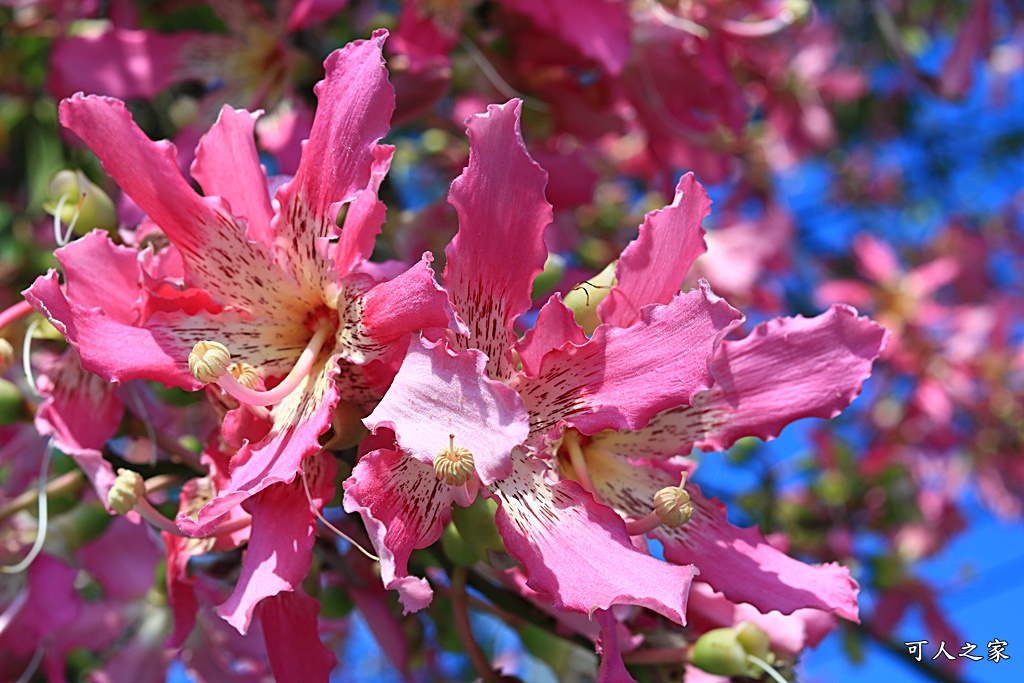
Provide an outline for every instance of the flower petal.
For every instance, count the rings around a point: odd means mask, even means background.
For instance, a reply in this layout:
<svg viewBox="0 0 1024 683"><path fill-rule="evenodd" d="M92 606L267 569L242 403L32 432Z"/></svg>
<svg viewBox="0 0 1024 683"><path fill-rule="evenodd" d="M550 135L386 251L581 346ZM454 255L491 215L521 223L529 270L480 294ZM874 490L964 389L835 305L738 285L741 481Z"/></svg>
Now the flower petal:
<svg viewBox="0 0 1024 683"><path fill-rule="evenodd" d="M182 62L182 50L196 39L197 35L185 32L169 34L150 31L116 28L96 35L71 37L54 41L46 89L58 100L79 91L128 99L135 98L150 99L171 85L184 79L180 69Z"/></svg>
<svg viewBox="0 0 1024 683"><path fill-rule="evenodd" d="M569 342L579 346L585 344L588 339L582 327L578 325L572 312L562 301L561 295L556 293L544 305L540 310L535 324L515 346L522 364L522 372L528 375L535 375L540 371L543 358L550 352Z"/></svg>
<svg viewBox="0 0 1024 683"><path fill-rule="evenodd" d="M274 484L292 482L299 471L304 458L320 451L319 437L329 429L334 408L338 400L338 390L333 381L338 372L335 363L322 355L304 382L273 409L274 424L268 435L258 444L247 444L232 457L230 479L213 500L200 509L195 518L180 512L175 522L186 533L193 536L205 536L215 528L220 517L245 500Z"/></svg>
<svg viewBox="0 0 1024 683"><path fill-rule="evenodd" d="M386 218L387 207L379 198L378 194L381 183L389 170L395 148L390 145L376 145L373 149L373 162L368 186L358 193L348 206L347 212L337 242L331 245L330 257L338 274L346 275L362 262L369 259L373 251L376 237L380 232Z"/></svg>
<svg viewBox="0 0 1024 683"><path fill-rule="evenodd" d="M319 601L298 590L267 598L260 604L259 615L270 666L276 683L326 683L337 662L336 656L327 649L320 640L318 627Z"/></svg>
<svg viewBox="0 0 1024 683"><path fill-rule="evenodd" d="M489 377L502 380L511 378L516 368L509 351L517 338L513 329L514 320L531 308L531 283L542 270L547 254L542 233L551 220L552 210L544 195L548 174L535 163L527 151L520 133L521 101L514 100L500 106L491 104L486 113L472 116L467 124L471 148L468 166L452 185L449 201L458 213L460 230L445 251L448 260L443 279L457 313L470 329L470 337L456 339L459 350L472 347L485 352Z"/></svg>
<svg viewBox="0 0 1024 683"><path fill-rule="evenodd" d="M521 378L519 390L531 415L531 432L534 437L548 435L565 421L588 435L604 429L635 429L646 424L658 412L690 402L693 395L711 386L710 360L721 339L742 319L741 315L702 283L701 290L676 296L669 305L653 305L642 309L639 322L626 329L605 325L599 327L585 345L568 344L547 355L537 376Z"/></svg>
<svg viewBox="0 0 1024 683"><path fill-rule="evenodd" d="M681 564L693 564L701 570L700 578L732 601L750 603L764 614L774 609L786 614L805 607L835 611L838 616L857 621L857 585L845 567L834 564L812 566L791 558L770 545L757 528L740 529L727 522L725 507L717 501L704 498L697 486L689 482L685 485L694 509L690 520L674 530L661 525L651 533L663 543L666 560ZM683 468L675 465L665 467L668 471L603 452L585 449L587 468L597 497L626 518L641 519L652 511L655 493L662 488L678 485Z"/></svg>
<svg viewBox="0 0 1024 683"><path fill-rule="evenodd" d="M224 201L215 197L199 197L178 171L174 146L165 141L153 142L134 123L123 102L111 98L76 95L60 105L60 122L80 136L99 157L105 170L162 230L180 251L186 267L187 283L217 294L219 301L242 308L253 314L278 310L298 297L293 285L262 246L247 239L243 225L227 211Z"/></svg>
<svg viewBox="0 0 1024 683"><path fill-rule="evenodd" d="M199 142L191 172L207 196L220 196L228 202L232 215L247 220L247 237L268 246L272 243L270 224L274 213L270 201L265 170L261 167L254 137L255 122L258 115L224 105L215 123Z"/></svg>
<svg viewBox="0 0 1024 683"><path fill-rule="evenodd" d="M429 546L439 538L442 532L441 515L452 506L453 499L450 487L439 480L430 467L400 452L382 449L362 455L350 478L344 482L344 510L359 513L380 559L381 577L386 588L397 590L405 613L418 611L431 603L433 593L426 579L408 576L408 560L413 550Z"/></svg>
<svg viewBox="0 0 1024 683"><path fill-rule="evenodd" d="M312 561L312 552L316 531L316 519L307 500L302 481L269 486L246 501L244 508L252 515L252 526L247 549L243 557L241 574L231 595L217 610L222 617L244 635L247 631L257 604L264 599L282 592L293 591L308 574ZM331 455L321 455L317 467L326 469L326 473L316 477L318 489L311 488L311 493L322 499L331 497L323 488L333 491L333 476L336 466Z"/></svg>
<svg viewBox="0 0 1024 683"><path fill-rule="evenodd" d="M412 457L430 466L439 452L448 449L453 434L456 446L467 448L473 455L477 472L485 485L505 476L511 471L510 454L513 448L525 441L529 431L527 413L516 391L503 383L490 379L485 373L486 357L475 348L456 353L447 349L442 341L434 344L422 339L412 342L391 388L364 422L372 432L384 427L395 431L399 447Z"/></svg>
<svg viewBox="0 0 1024 683"><path fill-rule="evenodd" d="M599 316L603 322L620 327L628 327L637 321L642 306L653 303L668 304L678 292L691 265L706 249L701 221L710 213L711 201L703 187L696 180L691 172L680 178L672 205L646 214L638 236L623 252L615 268L616 285L598 307Z"/></svg>
<svg viewBox="0 0 1024 683"><path fill-rule="evenodd" d="M273 224L279 258L287 259L301 286L312 291L321 291L330 266L320 250L323 243L339 232L335 222L341 204L350 201L370 185L376 159L377 143L388 131L390 117L394 107L394 91L388 82L381 49L387 34L386 30L376 30L370 40L355 41L332 53L324 63L326 75L314 88L319 105L295 178L278 190L277 196L281 209ZM344 238L347 243L364 248L367 240L361 235ZM355 226L363 231L369 226Z"/></svg>
<svg viewBox="0 0 1024 683"><path fill-rule="evenodd" d="M383 345L395 343L407 334L429 328L449 328L456 333L463 332L465 328L456 320L446 293L437 283L431 265L432 255L426 251L419 262L395 278L377 285L366 294L363 305L362 320L368 335Z"/></svg>
<svg viewBox="0 0 1024 683"><path fill-rule="evenodd" d="M580 51L582 55L595 60L612 76L617 76L622 70L630 56L630 19L627 5L613 0L499 0L501 4L527 15L540 27L553 33Z"/></svg>
<svg viewBox="0 0 1024 683"><path fill-rule="evenodd" d="M552 485L546 482L544 465L517 450L513 458L514 470L510 476L495 483L491 490L499 503L496 522L509 554L526 567L529 588L550 596L556 609L591 614L598 609L606 609L615 604L629 604L647 607L680 624L684 624L688 588L696 571L691 567L677 566L660 561L635 548L626 532L623 520L610 509L599 504L575 482L565 481Z"/></svg>
<svg viewBox="0 0 1024 683"><path fill-rule="evenodd" d="M754 436L766 440L773 438L789 423L804 417L832 418L844 410L860 392L862 383L870 374L873 361L884 347L888 334L885 329L846 306L837 305L815 318L778 318L761 324L743 340L724 342L715 356L712 369L717 383L707 392L696 397L692 405L675 408L655 416L647 427L635 433L625 431L596 435L594 441L604 448L636 457L667 457L678 454L686 455L695 447L707 450L727 449L741 437Z"/></svg>
<svg viewBox="0 0 1024 683"><path fill-rule="evenodd" d="M595 612L596 618L601 627L600 651L601 659L598 675L598 683L622 683L627 682L635 683L635 679L628 672L622 659L622 652L619 644L618 633L619 624L611 610L601 609Z"/></svg>

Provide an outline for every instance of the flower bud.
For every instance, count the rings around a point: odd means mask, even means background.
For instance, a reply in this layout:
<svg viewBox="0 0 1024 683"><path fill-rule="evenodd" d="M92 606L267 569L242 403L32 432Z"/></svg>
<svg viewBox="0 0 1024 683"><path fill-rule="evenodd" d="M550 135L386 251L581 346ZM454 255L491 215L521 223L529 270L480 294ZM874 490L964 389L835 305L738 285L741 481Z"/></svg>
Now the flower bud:
<svg viewBox="0 0 1024 683"><path fill-rule="evenodd" d="M74 171L65 169L57 172L50 181L49 188L50 199L42 205L49 215L57 215L62 223L66 225L71 224L77 211L79 217L75 223L74 233L80 236L96 228L108 231L117 228L117 215L113 201L102 189L90 181L82 171ZM60 204L63 196L64 202Z"/></svg>
<svg viewBox="0 0 1024 683"><path fill-rule="evenodd" d="M612 287L616 285L615 272L617 261L613 261L597 275L589 280L581 283L568 292L564 298L565 305L573 311L577 323L583 328L587 335L591 335L596 328L601 323L597 313L598 306L608 295Z"/></svg>

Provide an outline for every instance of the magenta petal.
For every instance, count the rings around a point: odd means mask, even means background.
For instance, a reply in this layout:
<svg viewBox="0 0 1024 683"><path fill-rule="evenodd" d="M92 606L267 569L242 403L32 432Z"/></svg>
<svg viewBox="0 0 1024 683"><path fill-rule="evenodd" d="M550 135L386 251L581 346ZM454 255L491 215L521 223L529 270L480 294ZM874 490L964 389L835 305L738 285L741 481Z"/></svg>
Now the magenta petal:
<svg viewBox="0 0 1024 683"><path fill-rule="evenodd" d="M627 4L613 0L500 0L502 4L530 16L538 26L552 32L579 50L581 54L598 62L610 75L615 76L621 72L630 55L630 18Z"/></svg>
<svg viewBox="0 0 1024 683"><path fill-rule="evenodd" d="M695 399L694 405L669 410L654 417L646 428L635 434L623 433L595 437L603 448L638 457L664 457L689 453L694 447L710 450L726 449L742 437L753 436L766 440L773 438L789 423L807 417L830 419L844 410L860 392L863 381L870 375L873 361L884 346L888 334L885 329L846 306L837 305L815 318L778 318L759 325L744 340L724 342L715 356L713 367L716 383L711 390Z"/></svg>
<svg viewBox="0 0 1024 683"><path fill-rule="evenodd" d="M298 590L294 592L278 594L261 602L259 613L268 658L276 683L327 683L337 662L336 657L321 642L318 629L319 601Z"/></svg>
<svg viewBox="0 0 1024 683"><path fill-rule="evenodd" d="M595 612L596 618L601 627L600 651L601 661L598 673L598 683L613 683L636 682L627 670L622 659L622 654L618 637L618 622L611 610L601 609Z"/></svg>
<svg viewBox="0 0 1024 683"><path fill-rule="evenodd" d="M382 449L365 454L359 460L350 478L344 482L344 510L361 514L377 554L380 558L381 578L386 588L397 590L405 613L417 611L429 605L432 599L432 591L426 580L408 576L408 560L413 550L429 546L439 538L442 532L441 515L453 505L452 489L437 478L431 467L401 453Z"/></svg>
<svg viewBox="0 0 1024 683"><path fill-rule="evenodd" d="M598 609L606 609L615 604L629 604L647 607L680 624L685 624L686 601L690 583L696 572L691 566L679 566L659 561L634 547L621 518L609 508L599 504L575 482L565 481L552 485L545 480L545 465L516 451L513 474L493 485L494 497L500 502L496 522L509 554L526 567L529 587L550 597L556 609L591 614Z"/></svg>
<svg viewBox="0 0 1024 683"><path fill-rule="evenodd" d="M154 542L148 525L132 523L122 516L114 518L101 536L78 549L78 556L83 566L102 587L107 599L111 601L128 601L145 596L153 584L153 574L163 555L160 548Z"/></svg>
<svg viewBox="0 0 1024 683"><path fill-rule="evenodd" d="M37 389L44 400L37 410L34 421L40 434L52 436L56 447L73 458L92 483L101 500L106 504L106 496L116 479L109 461L104 459L101 452L104 445L118 431L123 415L123 405L114 393L115 387L94 374L83 369L77 352L72 348L65 351L37 378Z"/></svg>
<svg viewBox="0 0 1024 683"><path fill-rule="evenodd" d="M400 448L414 458L430 466L439 452L449 448L449 435L454 435L456 446L467 448L473 454L476 468L482 482L487 485L511 472L511 450L525 441L529 430L526 410L517 392L503 383L490 379L485 373L486 357L475 348L456 353L446 349L442 341L434 345L422 339L412 342L391 388L364 423L373 432L384 426L394 431Z"/></svg>
<svg viewBox="0 0 1024 683"><path fill-rule="evenodd" d="M521 378L519 390L530 412L533 435L545 435L564 421L588 435L606 429L637 429L644 426L658 412L690 402L694 394L709 387L713 381L709 362L720 341L743 317L702 283L700 290L676 296L669 305L652 305L642 309L639 322L626 329L605 325L599 326L590 340L582 346L570 344L547 355L537 376Z"/></svg>
<svg viewBox="0 0 1024 683"><path fill-rule="evenodd" d="M377 285L368 292L363 301L362 323L366 328L367 334L383 345L394 343L404 335L424 329L449 327L457 333L465 329L457 323L446 293L436 282L431 266L432 256L427 251L419 262L395 278Z"/></svg>
<svg viewBox="0 0 1024 683"><path fill-rule="evenodd" d="M460 230L446 249L448 261L444 274L444 283L457 313L470 329L470 338L457 341L465 348L476 348L486 353L488 374L495 379L507 380L512 377L516 367L509 352L517 337L512 327L515 319L530 309L532 281L542 270L547 254L543 233L552 216L551 207L543 195L548 175L531 159L520 134L521 101L514 100L500 106L491 104L486 113L472 116L467 124L471 148L468 166L452 185L449 200L458 213Z"/></svg>
<svg viewBox="0 0 1024 683"><path fill-rule="evenodd" d="M102 308L105 315L119 322L130 324L138 319L141 294L142 271L139 263L139 252L134 249L114 244L106 232L95 230L55 251L55 255L65 274L65 287L68 298L84 308ZM96 273L103 273L103 277L96 277Z"/></svg>
<svg viewBox="0 0 1024 683"><path fill-rule="evenodd" d="M81 137L96 153L107 172L179 249L186 266L187 284L216 292L220 301L236 304L253 313L270 308L294 289L262 245L247 240L243 226L226 210L224 201L215 197L200 197L178 171L174 146L165 141L153 142L135 124L123 103L116 99L77 94L60 105L60 122Z"/></svg>
<svg viewBox="0 0 1024 683"><path fill-rule="evenodd" d="M261 167L254 137L256 116L242 110L235 110L225 104L216 122L199 142L191 172L207 196L219 196L227 201L234 216L247 219L247 237L269 246L272 242L270 225L273 214L265 170Z"/></svg>
<svg viewBox="0 0 1024 683"><path fill-rule="evenodd" d="M12 611L9 604L3 615L8 620L0 632L0 653L27 658L33 655L39 643L46 642L49 636L77 619L81 609L81 599L74 585L77 571L53 556L43 553L36 558L27 571L27 585L13 599L21 604Z"/></svg>
<svg viewBox="0 0 1024 683"><path fill-rule="evenodd" d="M201 509L195 519L180 513L176 520L179 527L189 535L202 536L211 532L219 522L219 518L250 497L274 484L292 482L305 458L321 450L318 438L330 427L334 407L338 401L338 389L334 380L338 370L332 362L321 362L311 373L305 385L296 390L274 408L275 423L269 434L259 444L247 444L232 457L230 479L214 499Z"/></svg>
<svg viewBox="0 0 1024 683"><path fill-rule="evenodd" d="M788 556L770 545L757 528L741 529L727 522L725 506L716 500L704 498L698 486L688 483L686 487L694 507L693 515L687 523L673 531L661 526L651 534L663 542L666 559L679 563L692 563L702 570L701 579L734 602L749 603L765 614L775 609L783 614L790 614L801 608L812 608L834 612L839 616L858 623L857 584L850 576L847 568L837 564L809 565ZM666 486L672 484L671 478L666 476Z"/></svg>
<svg viewBox="0 0 1024 683"><path fill-rule="evenodd" d="M150 31L116 28L97 35L74 37L55 41L51 61L51 69L47 83L48 90L57 99L69 96L78 91L127 99L132 98L150 99L169 86L184 79L180 71L183 48L196 39L196 35L187 33L167 34Z"/></svg>
<svg viewBox="0 0 1024 683"><path fill-rule="evenodd" d="M528 375L536 375L540 370L544 355L568 342L578 345L584 345L588 339L582 327L577 324L573 312L564 305L560 294L555 294L544 304L539 313L535 324L516 345L515 349L519 355L522 365L522 372Z"/></svg>
<svg viewBox="0 0 1024 683"><path fill-rule="evenodd" d="M369 186L375 164L380 164L375 155L377 143L388 131L390 117L394 107L394 92L388 80L381 49L387 34L386 30L376 30L370 40L355 41L332 53L325 62L325 78L314 87L319 103L308 142L304 145L301 161L294 178L278 190L277 196L281 209L273 224L275 235L283 249L280 253L293 260L293 268L301 282L316 284L327 264L317 252L318 246L337 232L335 221L341 204L350 201ZM345 236L346 242L365 247L366 238ZM374 235L377 229L370 226L355 226L362 230L368 227Z"/></svg>
<svg viewBox="0 0 1024 683"><path fill-rule="evenodd" d="M395 148L390 145L376 145L373 149L373 162L368 186L358 193L349 205L337 242L332 246L330 254L336 271L341 276L346 275L362 262L370 258L373 251L376 237L380 232L386 218L387 207L379 198L378 194L381 183L389 170Z"/></svg>
<svg viewBox="0 0 1024 683"><path fill-rule="evenodd" d="M622 253L615 270L617 283L598 308L600 318L603 322L620 327L628 327L636 321L641 307L653 303L668 304L678 292L691 265L706 249L701 221L710 213L711 201L703 187L688 173L679 180L672 205L646 214L637 239L630 243Z"/></svg>
<svg viewBox="0 0 1024 683"><path fill-rule="evenodd" d="M268 487L245 502L245 508L252 516L252 528L247 549L243 557L241 574L231 595L217 610L222 617L244 635L248 629L256 605L263 599L285 591L293 591L308 574L312 560L312 551L316 530L316 520L306 496L302 481L297 481L290 484L279 484ZM332 456L324 456L321 461L333 470L335 466ZM334 477L329 476L325 478L329 483Z"/></svg>

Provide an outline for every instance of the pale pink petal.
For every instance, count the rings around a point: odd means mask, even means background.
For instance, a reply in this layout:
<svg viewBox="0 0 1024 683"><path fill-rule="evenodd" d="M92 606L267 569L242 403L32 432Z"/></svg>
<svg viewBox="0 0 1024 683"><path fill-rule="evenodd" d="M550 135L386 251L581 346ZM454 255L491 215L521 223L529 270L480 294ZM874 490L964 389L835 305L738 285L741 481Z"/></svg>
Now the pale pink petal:
<svg viewBox="0 0 1024 683"><path fill-rule="evenodd" d="M363 301L362 322L369 336L382 345L391 344L410 333L429 328L449 328L456 333L465 330L456 320L446 293L436 282L431 266L432 256L427 251L419 262L394 279L379 284L368 292Z"/></svg>
<svg viewBox="0 0 1024 683"><path fill-rule="evenodd" d="M288 484L277 484L266 488L245 502L245 508L252 516L252 529L247 548L243 557L241 574L231 595L216 611L242 634L247 632L256 605L262 600L282 592L295 590L308 573L312 562L312 550L316 533L316 519L310 507L302 480ZM333 477L336 466L332 455L326 454L318 457L318 476L308 478L316 480L317 487L310 482L311 493L321 499L331 497ZM264 619L263 626L266 634L267 623Z"/></svg>
<svg viewBox="0 0 1024 683"><path fill-rule="evenodd" d="M509 554L526 567L529 587L550 597L556 609L589 614L616 604L640 605L651 609L679 624L685 624L686 601L690 583L696 572L692 567L672 565L655 559L634 547L621 518L610 509L599 504L575 482L565 481L552 485L546 481L544 465L517 450L512 475L493 484L493 495L499 503L496 522Z"/></svg>
<svg viewBox="0 0 1024 683"><path fill-rule="evenodd" d="M960 265L955 258L951 257L937 259L912 270L907 275L906 279L908 287L915 297L921 300L929 298L941 287L953 281L960 273Z"/></svg>
<svg viewBox="0 0 1024 683"><path fill-rule="evenodd" d="M698 580L692 583L688 608L689 626L698 633L722 627L730 627L744 621L752 622L768 634L773 651L795 655L818 645L839 623L835 616L827 612L815 609L799 609L787 616L773 610L764 615L748 603L734 603L715 591L705 582Z"/></svg>
<svg viewBox="0 0 1024 683"><path fill-rule="evenodd" d="M575 345L584 345L588 339L582 327L577 324L573 312L564 305L560 294L556 293L547 301L538 314L534 327L527 331L523 338L516 344L515 349L519 355L522 365L522 372L528 375L535 375L540 371L543 358L550 352L569 342Z"/></svg>
<svg viewBox="0 0 1024 683"><path fill-rule="evenodd" d="M381 578L386 588L397 590L405 613L418 611L431 603L433 593L426 579L408 576L408 560L413 550L429 546L440 537L442 530L441 515L452 506L453 499L450 487L439 480L431 467L401 453L382 449L365 454L360 458L350 478L344 482L344 509L361 515L381 564Z"/></svg>
<svg viewBox="0 0 1024 683"><path fill-rule="evenodd" d="M691 402L693 395L712 384L710 362L715 349L724 337L743 317L702 283L701 290L677 295L669 305L652 305L642 309L639 321L630 328L619 328L608 325L599 326L590 340L582 346L570 344L547 355L537 377L521 377L519 391L531 415L531 431L534 436L545 436L560 424L568 423L588 435L606 429L636 429L645 425L658 412Z"/></svg>
<svg viewBox="0 0 1024 683"><path fill-rule="evenodd" d="M808 565L790 557L771 546L757 528L743 529L735 527L727 521L725 507L716 500L704 498L698 486L687 481L686 488L694 508L691 519L677 529L659 526L650 534L663 543L665 559L682 565L693 564L700 572L700 578L732 601L750 603L764 614L775 609L787 615L800 608L830 610L847 619L857 621L857 585L846 568L836 564ZM652 511L654 496L661 488L678 485L682 468L670 466L664 470L599 451L586 450L588 472L599 499L626 518L641 519Z"/></svg>
<svg viewBox="0 0 1024 683"><path fill-rule="evenodd" d="M642 306L653 303L668 304L678 292L686 275L696 258L706 251L701 223L710 212L711 201L703 187L696 180L691 172L681 178L676 188L674 200L668 207L647 213L640 228L638 238L629 244L622 253L615 270L617 283L598 307L599 316L603 322L620 327L629 327L637 320Z"/></svg>
<svg viewBox="0 0 1024 683"><path fill-rule="evenodd" d="M579 50L581 54L598 62L611 76L619 75L630 56L630 18L627 4L613 0L500 0L501 4L529 16L538 26L555 34Z"/></svg>
<svg viewBox="0 0 1024 683"><path fill-rule="evenodd" d="M197 36L191 33L178 33L168 34L151 31L115 28L97 35L79 36L54 41L46 89L57 99L67 97L78 91L127 99L134 98L150 99L171 85L184 79L181 72L182 52Z"/></svg>
<svg viewBox="0 0 1024 683"><path fill-rule="evenodd" d="M870 375L873 361L884 347L888 334L885 329L846 306L838 305L816 318L778 318L759 325L744 340L723 342L715 356L712 368L716 383L710 390L696 397L692 405L674 408L655 416L647 427L639 431L597 435L594 440L602 448L637 457L666 457L678 454L687 455L694 447L709 450L727 449L741 437L753 436L766 440L773 438L789 423L807 417L830 419L844 410L860 392L862 383Z"/></svg>
<svg viewBox="0 0 1024 683"><path fill-rule="evenodd" d="M319 251L321 244L339 232L335 222L341 205L352 200L370 185L376 159L377 143L388 131L390 117L394 107L394 91L388 82L381 49L387 34L386 30L376 30L370 40L353 42L332 53L324 63L326 75L314 88L319 103L308 142L304 146L300 164L293 180L279 188L277 196L281 209L273 224L279 257L288 260L300 284L315 291L321 290L330 265ZM366 240L361 235L345 238L347 244L365 246ZM367 228L375 234L374 226L353 226L362 230ZM341 254L339 261L347 261L350 257Z"/></svg>
<svg viewBox="0 0 1024 683"><path fill-rule="evenodd" d="M474 348L454 354L440 342L433 344L421 339L412 343L390 390L364 422L372 432L384 427L395 431L399 448L412 457L431 466L436 456L450 445L449 435L454 435L456 446L467 448L473 455L477 472L485 485L505 476L511 471L510 454L513 448L524 442L528 434L528 417L522 401L514 389L485 375L486 357Z"/></svg>
<svg viewBox="0 0 1024 683"><path fill-rule="evenodd" d="M200 185L207 196L219 196L226 200L233 216L247 220L247 237L269 246L272 242L270 224L274 214L267 189L266 173L260 164L254 137L254 129L257 115L224 105L215 123L200 141L196 149L196 158L192 165L191 174Z"/></svg>
<svg viewBox="0 0 1024 683"><path fill-rule="evenodd" d="M230 479L214 499L202 508L195 518L179 512L176 522L183 531L194 536L202 536L212 531L221 517L243 501L274 484L292 482L298 472L303 459L321 450L318 438L330 428L333 410L338 400L338 389L334 380L338 372L336 364L322 356L306 380L273 409L274 427L260 443L246 445L232 458Z"/></svg>
<svg viewBox="0 0 1024 683"><path fill-rule="evenodd" d="M187 283L216 294L219 301L240 307L251 313L276 312L295 299L295 287L261 245L247 240L244 226L227 211L224 200L214 197L201 197L190 187L177 168L175 147L166 141L152 142L136 125L122 102L104 97L84 97L79 94L60 104L60 122L81 137L99 157L105 169L121 187L164 232L180 251L186 267Z"/></svg>
<svg viewBox="0 0 1024 683"><path fill-rule="evenodd" d="M314 118L314 111L301 100L285 100L268 115L262 117L256 125L260 148L272 154L277 159L280 173L286 176L281 182L285 182L295 174L300 164L303 144L309 137Z"/></svg>
<svg viewBox="0 0 1024 683"><path fill-rule="evenodd" d="M856 267L863 277L879 283L890 281L899 276L902 270L898 257L892 245L868 233L858 233L854 239L853 246Z"/></svg>
<svg viewBox="0 0 1024 683"><path fill-rule="evenodd" d="M259 615L270 664L276 683L326 683L337 662L336 657L321 642L318 629L319 601L298 590L293 592L279 594L266 599L260 604Z"/></svg>
<svg viewBox="0 0 1024 683"><path fill-rule="evenodd" d="M470 338L457 337L458 348L477 348L486 354L488 374L495 379L506 380L512 377L516 366L512 360L510 350L517 337L513 329L515 319L530 309L532 281L542 271L547 255L542 233L552 218L551 207L543 195L548 175L529 156L520 133L521 101L514 100L500 106L491 104L485 114L477 114L469 119L470 158L468 165L452 185L449 200L458 213L460 230L445 251L448 260L444 275L444 283L457 313L470 329Z"/></svg>
<svg viewBox="0 0 1024 683"><path fill-rule="evenodd" d="M834 304L847 304L858 308L871 309L875 304L875 289L862 281L845 279L843 280L833 280L822 283L816 289L814 295L815 302L820 306L825 307Z"/></svg>

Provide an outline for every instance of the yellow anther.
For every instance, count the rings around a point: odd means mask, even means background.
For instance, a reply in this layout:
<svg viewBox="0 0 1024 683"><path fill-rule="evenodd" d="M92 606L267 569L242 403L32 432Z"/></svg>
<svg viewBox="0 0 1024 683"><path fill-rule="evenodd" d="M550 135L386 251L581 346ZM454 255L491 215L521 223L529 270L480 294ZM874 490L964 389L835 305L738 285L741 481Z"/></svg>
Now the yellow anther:
<svg viewBox="0 0 1024 683"><path fill-rule="evenodd" d="M235 379L243 386L248 389L255 389L258 383L259 377L255 368L250 364L243 362L236 362L231 365L228 370Z"/></svg>
<svg viewBox="0 0 1024 683"><path fill-rule="evenodd" d="M4 373L12 366L14 355L14 351L12 345L5 338L0 338L0 374Z"/></svg>
<svg viewBox="0 0 1024 683"><path fill-rule="evenodd" d="M660 490L654 495L654 503L655 513L665 526L674 529L686 523L692 515L693 507L690 497L684 488L686 476L684 472L680 485L667 487Z"/></svg>
<svg viewBox="0 0 1024 683"><path fill-rule="evenodd" d="M197 343L189 354L188 361L190 371L195 378L205 384L215 382L227 372L231 362L231 357L227 347L217 342L204 340Z"/></svg>
<svg viewBox="0 0 1024 683"><path fill-rule="evenodd" d="M464 447L456 447L454 443L454 434L450 434L450 442L448 447L439 452L434 461L434 469L438 478L451 486L461 486L469 481L475 471L474 459L472 453Z"/></svg>
<svg viewBox="0 0 1024 683"><path fill-rule="evenodd" d="M145 485L140 474L131 470L120 468L115 482L108 494L108 503L113 510L122 516L134 509L139 499L145 495Z"/></svg>

